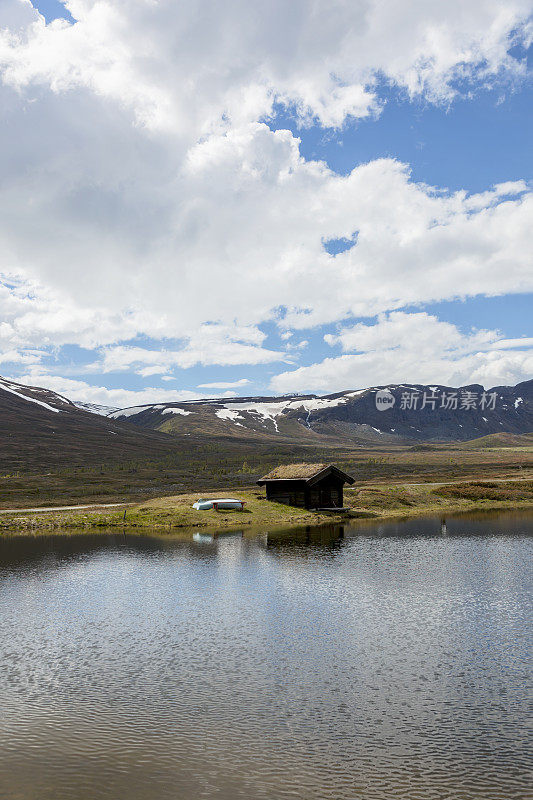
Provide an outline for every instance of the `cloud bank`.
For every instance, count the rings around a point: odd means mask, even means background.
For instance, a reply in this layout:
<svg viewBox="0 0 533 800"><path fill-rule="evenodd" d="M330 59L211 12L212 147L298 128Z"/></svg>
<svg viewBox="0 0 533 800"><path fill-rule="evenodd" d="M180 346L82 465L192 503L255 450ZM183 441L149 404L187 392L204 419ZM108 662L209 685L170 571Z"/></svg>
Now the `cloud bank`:
<svg viewBox="0 0 533 800"><path fill-rule="evenodd" d="M370 0L355 2L193 2L178 4L169 0L69 0L66 4L76 23L59 20L47 25L27 0L4 0L0 18L0 99L6 115L0 131L0 356L3 362L37 367L45 353L72 343L96 352L91 370L132 370L145 377L199 364L272 364L287 359L291 350L268 347L260 325L273 322L281 332L393 312L404 306L460 297L530 291L533 287L530 255L531 191L524 181L507 182L473 195L413 182L408 165L391 158L358 165L346 176L337 175L322 162L304 160L294 134L267 126L279 104L292 107L302 126L340 127L351 119L379 115L383 81L435 104L452 102L461 85L471 91L488 83L521 81L524 61L510 54L530 40L529 2L484 0L400 4ZM330 389L337 378L328 372L359 356L346 354L317 366L282 372L272 387ZM496 375L495 362L463 356L457 374ZM503 375L517 374L527 366L508 347L498 368ZM353 248L330 256L323 242L356 236ZM160 343L157 351L133 343L141 335ZM340 333L337 346L364 335L356 325L355 333ZM354 369L342 365L347 380Z"/></svg>
<svg viewBox="0 0 533 800"><path fill-rule="evenodd" d="M405 382L424 384L436 383L455 386L479 383L487 387L516 384L533 374L533 340L529 338L506 340L495 330L474 331L465 335L454 325L440 321L434 316L423 312L417 313L392 312L380 316L376 325L359 324L343 329L336 335L326 335L325 339L332 347L339 346L344 354L327 358L321 362L277 375L272 382L272 388L278 392L310 390L332 392L351 387L355 388Z"/></svg>

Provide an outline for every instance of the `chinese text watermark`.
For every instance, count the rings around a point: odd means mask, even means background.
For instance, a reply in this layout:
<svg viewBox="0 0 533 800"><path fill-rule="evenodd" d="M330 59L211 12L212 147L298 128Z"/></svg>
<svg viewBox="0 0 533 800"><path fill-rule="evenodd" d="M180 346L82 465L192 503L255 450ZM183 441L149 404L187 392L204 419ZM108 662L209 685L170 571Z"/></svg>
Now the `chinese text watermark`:
<svg viewBox="0 0 533 800"><path fill-rule="evenodd" d="M442 409L447 410L478 411L488 411L495 410L497 398L497 392L478 392L467 390L448 391L433 390L420 392L420 390L405 391L401 393L399 406L400 410L433 410ZM381 390L376 393L375 400L377 410L384 411L393 406L397 400L389 390Z"/></svg>

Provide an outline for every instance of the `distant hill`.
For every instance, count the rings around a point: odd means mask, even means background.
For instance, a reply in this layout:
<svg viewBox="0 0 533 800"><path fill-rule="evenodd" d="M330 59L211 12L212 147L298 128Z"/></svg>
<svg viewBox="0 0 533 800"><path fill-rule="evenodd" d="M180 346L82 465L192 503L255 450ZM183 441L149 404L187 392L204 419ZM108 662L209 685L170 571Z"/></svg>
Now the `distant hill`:
<svg viewBox="0 0 533 800"><path fill-rule="evenodd" d="M47 389L27 386L0 378L0 469L6 474L21 470L32 472L78 465L97 465L104 462L153 461L162 464L165 459L178 466L180 474L196 475L215 459L226 458L229 465L242 464L254 454L263 453L267 464L290 458L304 458L312 451L324 458L338 459L339 447L349 452L362 448L410 446L426 443L463 443L469 450L528 443L524 435L533 432L533 380L512 387L497 387L484 394L481 386L453 387L398 385L346 391L326 396L249 397L216 399L146 405L104 413L106 409L88 404L84 408ZM385 410L379 410L375 402L381 392L389 399ZM457 408L447 408L441 399L456 396ZM461 407L462 398L470 399L470 407Z"/></svg>
<svg viewBox="0 0 533 800"><path fill-rule="evenodd" d="M396 444L418 441L466 441L494 434L525 434L533 431L533 380L510 387L500 386L486 391L479 385L458 387L401 384L346 391L320 397L313 395L297 396L228 398L137 406L113 412L108 417L117 420L126 420L143 429L179 434L204 434L237 438L250 436L280 440L288 439L311 443L334 440L338 442ZM377 398L384 395L386 403L379 408Z"/></svg>
<svg viewBox="0 0 533 800"><path fill-rule="evenodd" d="M497 433L465 442L462 446L471 450L476 449L504 448L528 447L533 448L533 433L524 434Z"/></svg>
<svg viewBox="0 0 533 800"><path fill-rule="evenodd" d="M19 469L29 470L41 468L44 464L52 468L75 464L93 464L110 459L115 460L146 457L150 453L161 455L176 450L168 436L156 431L144 431L105 416L100 416L81 409L64 397L49 390L20 384L0 378L0 469L12 471Z"/></svg>

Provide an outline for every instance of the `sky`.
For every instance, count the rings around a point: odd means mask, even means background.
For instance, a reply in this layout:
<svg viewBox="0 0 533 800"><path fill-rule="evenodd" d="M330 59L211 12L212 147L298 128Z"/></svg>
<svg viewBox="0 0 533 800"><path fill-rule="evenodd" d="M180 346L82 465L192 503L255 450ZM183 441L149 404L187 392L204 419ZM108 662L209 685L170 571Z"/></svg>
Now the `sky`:
<svg viewBox="0 0 533 800"><path fill-rule="evenodd" d="M50 388L76 400L118 407L202 397L326 393L392 383L512 385L533 377L532 153L531 2L524 0L404 0L226 0L187 0L0 0L0 374L17 381Z"/></svg>

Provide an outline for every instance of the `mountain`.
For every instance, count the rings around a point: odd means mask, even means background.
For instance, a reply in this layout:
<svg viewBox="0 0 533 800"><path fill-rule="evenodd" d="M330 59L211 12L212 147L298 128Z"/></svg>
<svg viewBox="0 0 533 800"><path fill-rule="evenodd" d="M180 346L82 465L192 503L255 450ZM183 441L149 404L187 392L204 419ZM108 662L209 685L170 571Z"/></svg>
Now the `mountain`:
<svg viewBox="0 0 533 800"><path fill-rule="evenodd" d="M75 406L83 410L88 411L92 413L97 414L104 416L108 416L113 412L120 410L118 407L114 407L110 406L91 403L87 403L78 401L73 401Z"/></svg>
<svg viewBox="0 0 533 800"><path fill-rule="evenodd" d="M493 434L523 434L533 431L533 380L512 387L502 386L485 391L479 384L457 387L401 384L346 391L320 397L316 395L211 399L138 406L111 412L109 419L127 421L143 429L184 435L199 434L237 438L250 437L311 442L332 441L391 444L412 441L465 441Z"/></svg>
<svg viewBox="0 0 533 800"><path fill-rule="evenodd" d="M39 469L44 465L55 468L76 464L93 464L110 459L119 460L146 458L147 454L164 454L175 451L175 447L164 434L154 431L142 431L108 417L99 416L81 409L64 397L46 389L23 385L0 377L0 468L11 471Z"/></svg>
<svg viewBox="0 0 533 800"><path fill-rule="evenodd" d="M533 380L514 387L499 387L484 394L480 385L458 389L404 385L345 391L323 397L305 396L223 398L139 406L103 414L101 409L84 410L64 397L43 388L27 386L0 378L0 504L10 507L95 502L117 502L190 490L205 491L220 487L248 485L279 463L334 461L361 479L405 476L437 480L448 475L490 474L491 470L524 468L533 436ZM449 441L453 450L464 449L470 452L465 461L450 458ZM422 442L443 442L438 447ZM502 448L494 457L492 447Z"/></svg>
<svg viewBox="0 0 533 800"><path fill-rule="evenodd" d="M273 462L285 457L304 458L308 452L334 453L339 448L408 445L424 442L464 442L480 438L480 447L488 447L504 435L517 437L533 432L533 380L511 387L497 387L486 392L478 385L457 388L441 386L398 385L346 391L320 397L313 395L273 397L222 398L138 406L102 414L103 408L86 410L50 390L24 385L0 378L0 468L5 474L101 464L111 461L120 465L129 461L178 464L180 472L198 473L212 457L242 464L254 454L269 453ZM163 475L164 467L154 467L154 475ZM376 402L384 395L385 403Z"/></svg>

